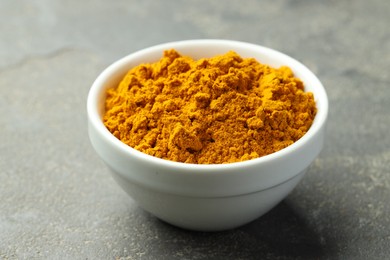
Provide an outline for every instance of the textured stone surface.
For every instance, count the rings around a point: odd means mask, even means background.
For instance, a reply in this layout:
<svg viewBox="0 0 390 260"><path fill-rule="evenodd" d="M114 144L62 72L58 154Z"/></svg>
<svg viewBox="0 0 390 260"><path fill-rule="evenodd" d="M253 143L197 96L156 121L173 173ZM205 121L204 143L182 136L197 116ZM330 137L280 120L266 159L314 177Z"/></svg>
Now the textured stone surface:
<svg viewBox="0 0 390 260"><path fill-rule="evenodd" d="M0 259L297 259L384 259L390 255L390 142L388 136L390 121L390 29L390 2L385 0L325 1L284 0L268 1L123 1L23 1L3 0L0 4ZM113 181L107 169L91 148L86 129L86 98L90 85L102 69L115 60L138 49L164 42L192 38L217 38L247 41L278 49L302 61L318 75L327 89L330 102L330 114L325 148L299 186L280 204L266 215L240 229L215 233L190 232L167 225L141 210Z"/></svg>

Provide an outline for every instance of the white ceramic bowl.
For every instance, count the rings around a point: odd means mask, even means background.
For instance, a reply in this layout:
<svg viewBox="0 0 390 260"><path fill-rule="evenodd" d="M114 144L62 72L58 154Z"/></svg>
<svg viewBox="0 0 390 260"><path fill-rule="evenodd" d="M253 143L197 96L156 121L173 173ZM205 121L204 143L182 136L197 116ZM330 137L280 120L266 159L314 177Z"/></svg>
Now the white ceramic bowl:
<svg viewBox="0 0 390 260"><path fill-rule="evenodd" d="M115 180L142 208L168 223L187 229L206 231L213 231L231 229L249 222L263 215L287 196L303 177L308 167L321 151L324 140L324 130L328 109L327 95L320 81L309 69L289 56L268 48L247 43L223 40L190 40L159 45L136 52L114 63L100 74L90 89L87 104L90 140L95 150L112 171ZM126 145L116 138L107 130L102 121L104 109L105 92L107 88L115 87L129 69L141 63L158 61L161 57L163 50L173 48L196 59L213 56L233 50L243 57L253 57L262 63L277 67L287 64L304 83L306 90L313 92L318 110L314 121L308 132L295 143L275 153L259 158L247 161L228 164L203 165L187 164L160 159L140 152Z"/></svg>

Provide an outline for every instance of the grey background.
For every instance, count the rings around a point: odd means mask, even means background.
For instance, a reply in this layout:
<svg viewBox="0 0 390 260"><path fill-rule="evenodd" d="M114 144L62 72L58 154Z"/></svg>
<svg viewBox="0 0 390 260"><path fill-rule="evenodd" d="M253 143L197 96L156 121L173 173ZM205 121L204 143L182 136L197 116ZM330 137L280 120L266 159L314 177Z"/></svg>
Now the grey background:
<svg viewBox="0 0 390 260"><path fill-rule="evenodd" d="M390 140L388 136L390 101L390 0L350 0L306 1L302 0L246 1L106 1L0 0L0 259L390 259ZM239 229L215 233L190 232L167 225L140 209L113 181L106 167L92 149L87 136L86 97L92 82L104 68L119 58L140 49L164 42L195 38L215 38L245 41L275 48L300 60L318 75L328 92L330 104L327 140L323 151L298 187L280 204L266 215Z"/></svg>

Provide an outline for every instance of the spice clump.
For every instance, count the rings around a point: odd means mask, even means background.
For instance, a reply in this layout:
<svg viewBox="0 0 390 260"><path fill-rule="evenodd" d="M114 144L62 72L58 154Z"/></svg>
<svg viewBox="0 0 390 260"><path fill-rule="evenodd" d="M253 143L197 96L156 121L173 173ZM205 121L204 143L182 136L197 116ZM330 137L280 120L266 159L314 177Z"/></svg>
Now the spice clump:
<svg viewBox="0 0 390 260"><path fill-rule="evenodd" d="M142 64L131 69L117 87L108 89L103 120L105 125L112 134L126 144L142 152L156 157L179 162L201 164L217 164L238 162L260 157L280 150L290 145L299 139L308 131L317 112L312 92L304 92L303 82L295 77L288 67L273 68L259 62L253 58L243 58L233 51L215 57L196 60L180 54L174 49L164 51L162 58L157 62L149 64Z"/></svg>

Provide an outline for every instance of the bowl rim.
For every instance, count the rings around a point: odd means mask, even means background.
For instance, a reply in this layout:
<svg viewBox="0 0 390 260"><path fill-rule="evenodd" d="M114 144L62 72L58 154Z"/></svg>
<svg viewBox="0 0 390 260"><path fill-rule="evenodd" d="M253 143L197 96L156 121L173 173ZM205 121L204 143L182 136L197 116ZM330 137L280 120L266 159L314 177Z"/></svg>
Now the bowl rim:
<svg viewBox="0 0 390 260"><path fill-rule="evenodd" d="M313 136L323 128L326 122L328 114L328 98L324 87L320 81L314 73L299 61L279 51L260 45L241 41L214 39L195 39L193 40L174 41L156 45L139 50L128 55L114 62L105 69L100 74L93 83L89 91L87 99L87 113L89 122L99 133L105 140L111 143L124 154L131 156L145 163L152 163L159 167L180 169L185 170L190 170L195 173L218 172L225 169L234 170L242 169L242 167L254 166L259 164L268 163L290 154L307 144L313 137ZM288 61L289 67L293 70L294 74L297 69L304 71L316 85L316 90L314 96L317 107L317 113L311 126L307 132L298 140L289 146L278 151L261 157L245 161L222 164L201 164L185 163L167 160L152 156L137 150L127 145L115 137L104 125L99 110L99 97L102 91L108 88L105 84L107 80L120 70L128 71L130 67L125 68L129 62L151 52L160 51L173 48L178 49L190 45L197 46L216 46L221 45L230 46L233 50L239 46L268 54L276 59L282 59ZM321 109L318 109L318 102L321 101Z"/></svg>

